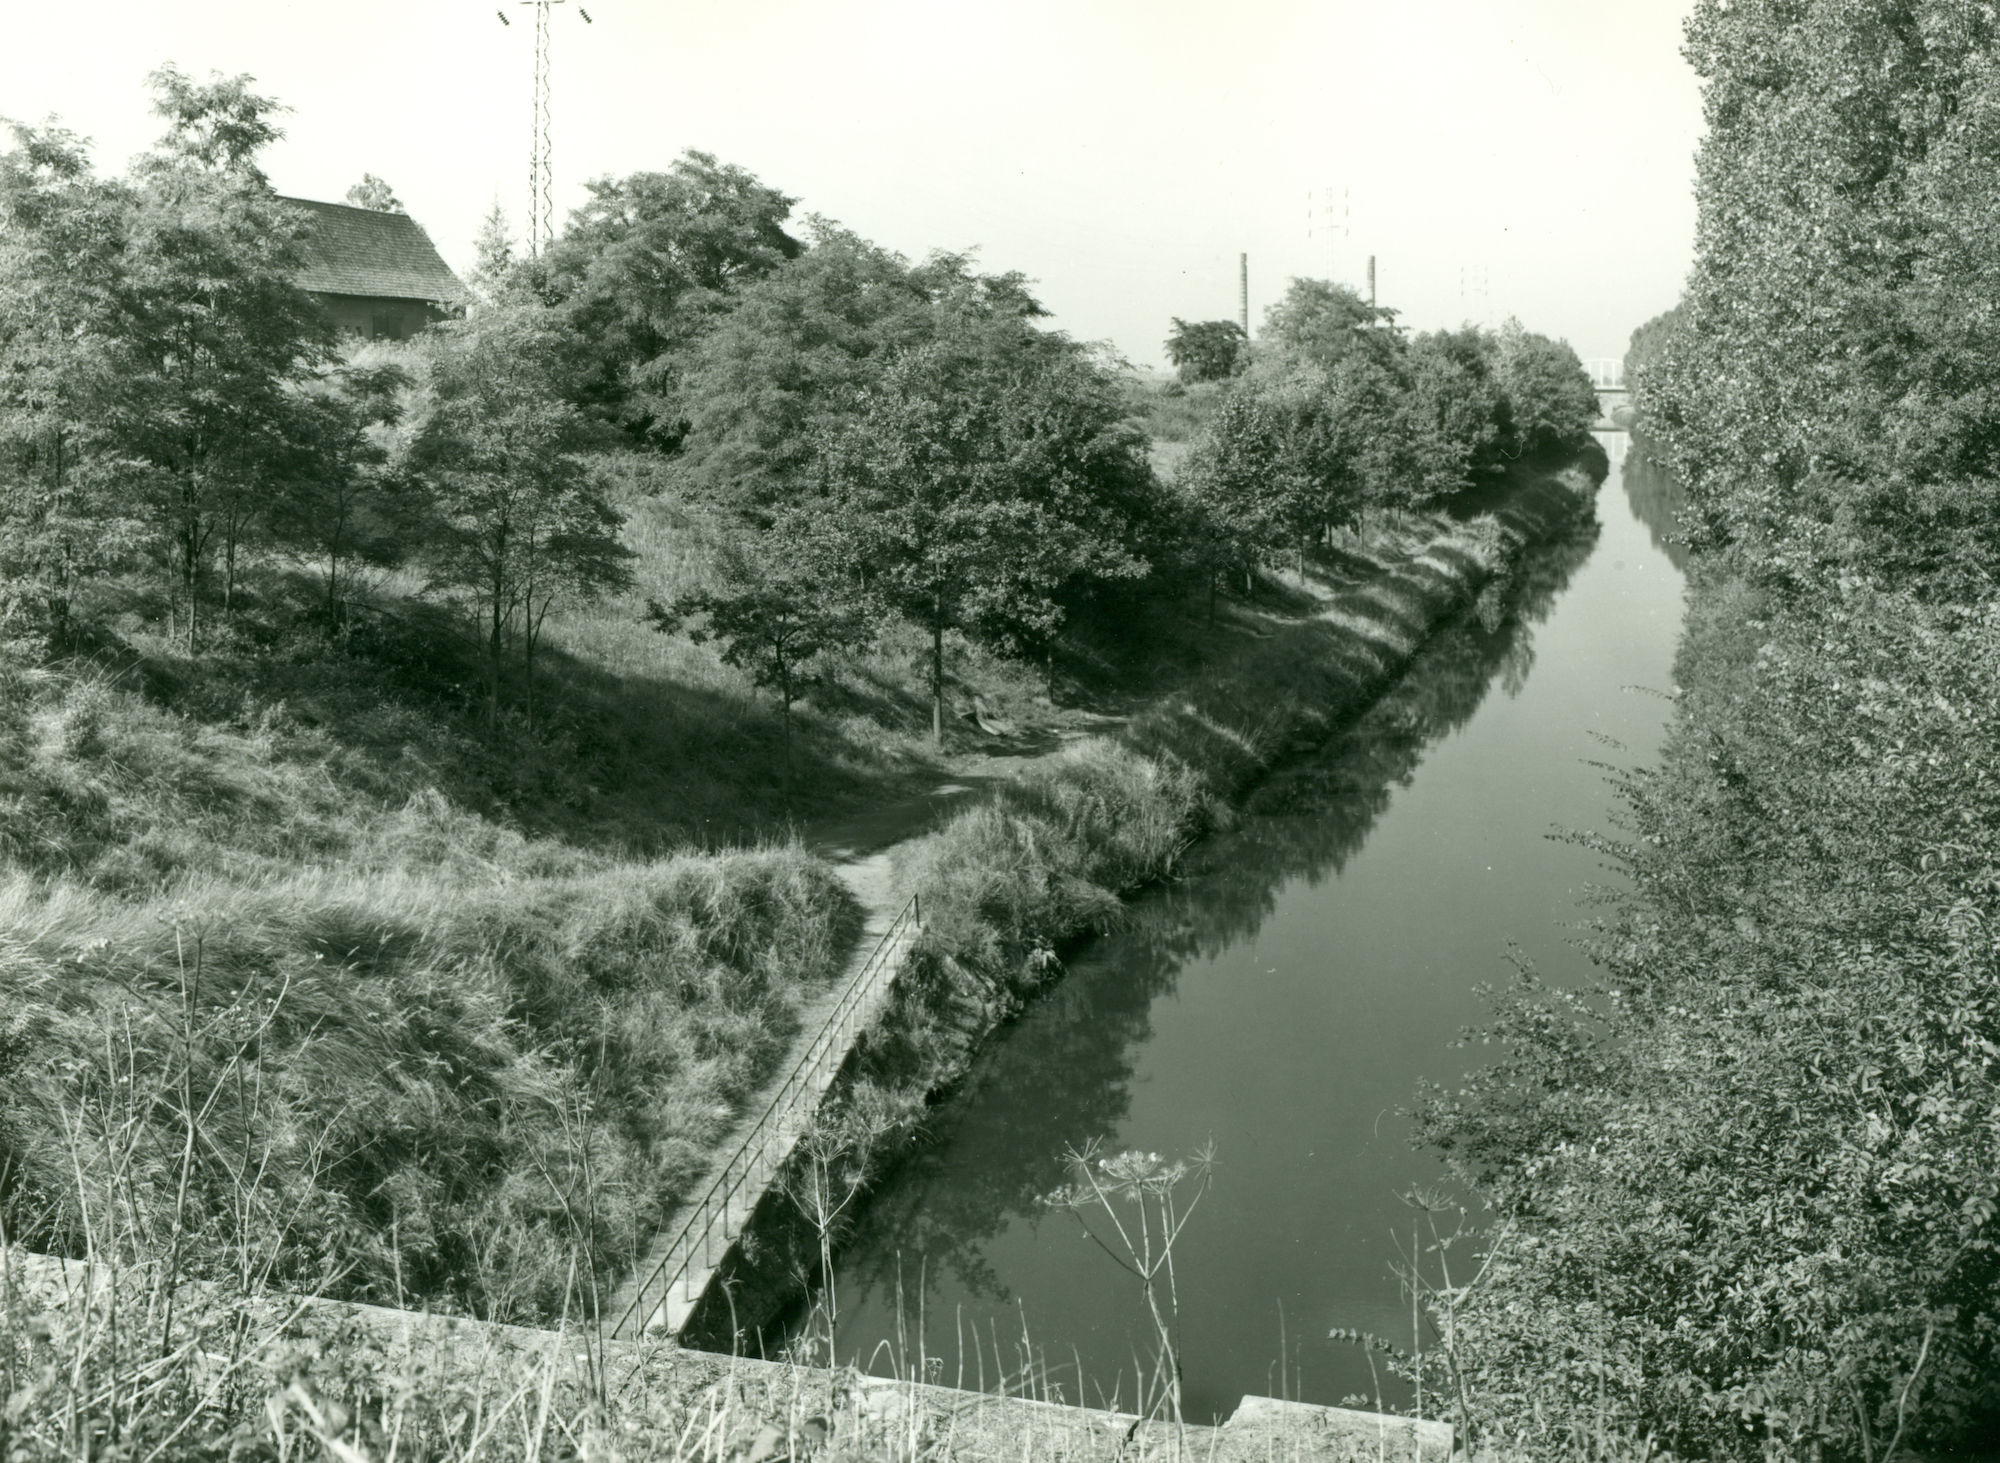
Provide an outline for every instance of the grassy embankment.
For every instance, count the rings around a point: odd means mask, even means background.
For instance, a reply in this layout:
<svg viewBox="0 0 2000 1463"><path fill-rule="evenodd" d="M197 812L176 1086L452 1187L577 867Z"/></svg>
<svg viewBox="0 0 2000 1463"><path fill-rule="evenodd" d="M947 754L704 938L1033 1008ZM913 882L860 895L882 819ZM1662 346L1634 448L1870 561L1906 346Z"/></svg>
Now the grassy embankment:
<svg viewBox="0 0 2000 1463"><path fill-rule="evenodd" d="M1483 511L1457 519L1409 520L1379 527L1318 568L1271 614L1239 616L1204 640L1205 669L1110 733L1079 741L905 848L899 863L900 887L921 894L926 928L902 975L894 1008L862 1040L825 1122L859 1151L850 1174L879 1173L919 1126L926 1102L963 1076L984 1037L1057 973L1064 948L1117 922L1123 895L1170 874L1188 845L1228 812L1232 801L1285 756L1316 746L1373 703L1436 629L1505 577L1520 554L1589 511L1596 482L1578 466L1558 474L1524 472ZM807 1220L779 1187L759 1215L754 1260L730 1272L733 1311L717 1285L686 1333L726 1347L733 1330L771 1314L813 1269Z"/></svg>
<svg viewBox="0 0 2000 1463"><path fill-rule="evenodd" d="M530 1321L590 1310L599 1285L613 1282L791 1042L799 1008L837 971L857 913L829 869L794 845L764 845L789 819L861 806L939 772L913 652L897 638L833 666L799 713L797 804L781 799L779 720L768 699L706 648L644 626L643 605L705 584L714 527L655 460L611 459L638 573L631 594L551 619L537 725L484 716L477 645L411 578L351 579L345 623L331 636L312 575L268 566L247 572L232 615L191 655L140 584L109 585L89 607L94 643L62 662L0 656L0 1228L49 1252L162 1258L172 1271ZM954 691L1037 735L1064 722L1035 672L961 646Z"/></svg>
<svg viewBox="0 0 2000 1463"><path fill-rule="evenodd" d="M407 865L386 871L304 867L245 876L193 871L143 898L15 871L0 884L0 1179L11 1238L52 1252L152 1260L177 1273L521 1320L555 1317L624 1265L790 1042L799 1003L836 971L853 914L831 873L796 847L621 862L505 837L437 804L405 814ZM19 678L6 688L9 751L44 741L78 697L24 695ZM129 708L113 708L95 762L127 755L160 727Z"/></svg>

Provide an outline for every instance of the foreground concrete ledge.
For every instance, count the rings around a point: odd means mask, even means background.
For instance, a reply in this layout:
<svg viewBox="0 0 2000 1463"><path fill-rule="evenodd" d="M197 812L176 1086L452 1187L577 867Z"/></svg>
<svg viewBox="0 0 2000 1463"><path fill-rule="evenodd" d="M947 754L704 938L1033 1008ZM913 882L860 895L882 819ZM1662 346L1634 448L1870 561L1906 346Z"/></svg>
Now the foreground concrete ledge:
<svg viewBox="0 0 2000 1463"><path fill-rule="evenodd" d="M514 1392L524 1378L552 1367L559 1382L580 1384L600 1374L613 1400L648 1414L742 1408L745 1456L802 1456L826 1443L829 1457L915 1455L962 1460L1062 1458L1074 1463L1183 1459L1238 1463L1451 1463L1454 1433L1447 1423L1247 1396L1221 1427L1181 1426L1041 1399L980 1393L832 1369L695 1351L669 1340L600 1338L580 1329L548 1330L278 1293L237 1298L211 1283L183 1285L176 1303L198 1354L211 1333L219 1350L248 1314L257 1367L275 1389L298 1377L320 1374L465 1395ZM158 1293L144 1270L123 1271L11 1249L0 1251L0 1307L19 1315L71 1313L114 1298L127 1313Z"/></svg>

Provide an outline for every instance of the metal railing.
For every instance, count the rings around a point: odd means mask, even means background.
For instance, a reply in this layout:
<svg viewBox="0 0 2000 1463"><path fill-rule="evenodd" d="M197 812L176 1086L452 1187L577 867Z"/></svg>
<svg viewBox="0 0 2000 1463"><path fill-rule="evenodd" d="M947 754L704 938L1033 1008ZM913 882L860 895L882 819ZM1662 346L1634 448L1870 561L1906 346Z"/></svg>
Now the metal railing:
<svg viewBox="0 0 2000 1463"><path fill-rule="evenodd" d="M921 926L920 900L913 893L838 997L835 1007L730 1157L699 1196L682 1207L664 1256L637 1286L635 1295L613 1321L611 1335L626 1335L636 1313L641 1331L654 1310L664 1310L676 1287L688 1286L690 1270L714 1269L737 1238L726 1225L731 1206L751 1190L743 1215L745 1221L816 1111L818 1100L845 1059L869 999L892 981L901 963L900 956ZM685 1298L690 1306L700 1297L692 1293Z"/></svg>
<svg viewBox="0 0 2000 1463"><path fill-rule="evenodd" d="M1591 378L1594 388L1601 390L1624 390L1627 386L1624 373L1624 362L1622 358L1595 358L1582 363Z"/></svg>

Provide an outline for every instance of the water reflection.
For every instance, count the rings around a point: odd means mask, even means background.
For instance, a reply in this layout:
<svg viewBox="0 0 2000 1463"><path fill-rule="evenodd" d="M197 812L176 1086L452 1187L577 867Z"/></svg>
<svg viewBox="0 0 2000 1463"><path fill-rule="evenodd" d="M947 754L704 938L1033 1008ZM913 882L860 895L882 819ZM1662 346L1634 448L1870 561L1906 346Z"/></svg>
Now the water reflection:
<svg viewBox="0 0 2000 1463"><path fill-rule="evenodd" d="M1625 490L1633 515L1648 528L1654 547L1667 556L1676 569L1685 571L1688 555L1679 516L1687 505L1684 489L1666 468L1642 432L1633 434L1625 451L1622 467Z"/></svg>
<svg viewBox="0 0 2000 1463"><path fill-rule="evenodd" d="M1039 1198L1064 1180L1062 1149L1083 1136L1122 1132L1132 1111L1138 1068L1154 1040L1156 1013L1173 1002L1184 969L1255 941L1285 892L1335 879L1367 842L1392 800L1435 744L1466 726L1497 685L1508 698L1520 694L1536 661L1536 629L1595 547L1601 529L1594 518L1531 556L1456 624L1433 639L1395 691L1318 754L1277 774L1258 790L1237 829L1198 850L1182 880L1133 904L1128 927L1075 955L1070 976L987 1050L966 1087L935 1113L932 1142L905 1163L874 1201L841 1259L842 1356L861 1355L895 1330L898 1283L912 1308L921 1268L927 1296L957 1306L979 1301L988 1318L1016 1298L992 1257L994 1240L1011 1227L1049 1226L1046 1244L1071 1243L1072 1234L1040 1209ZM1106 1392L1112 1384L1098 1372L1123 1370L1128 1390L1132 1363L1123 1337L1106 1336L1080 1364ZM1213 1408L1225 1414L1243 1388L1211 1387ZM952 1373L959 1368L947 1320L941 1350ZM1224 1186L1241 1183L1227 1167L1239 1156L1224 1151ZM1191 1379L1189 1405L1199 1410L1204 1389ZM1075 1336L1047 1337L1065 1355ZM1390 1101L1408 1099L1407 1077Z"/></svg>

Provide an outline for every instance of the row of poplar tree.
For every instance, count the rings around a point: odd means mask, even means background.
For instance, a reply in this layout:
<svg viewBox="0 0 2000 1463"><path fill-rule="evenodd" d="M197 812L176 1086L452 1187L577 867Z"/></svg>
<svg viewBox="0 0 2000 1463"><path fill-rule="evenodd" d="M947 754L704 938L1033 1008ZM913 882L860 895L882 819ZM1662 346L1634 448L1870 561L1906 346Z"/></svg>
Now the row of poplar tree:
<svg viewBox="0 0 2000 1463"><path fill-rule="evenodd" d="M1697 254L1681 304L1633 338L1640 450L1661 455L1682 480L1692 588L1674 712L1658 768L1627 776L1623 835L1602 845L1633 888L1592 939L1605 974L1596 991L1552 992L1527 978L1505 997L1492 1035L1498 1063L1430 1103L1424 1127L1493 1214L1477 1281L1449 1296L1450 1347L1425 1364L1495 1451L1885 1462L1898 1456L1990 1452L2000 1429L2000 547L2000 25L1992 6L1944 0L1703 0L1689 14L1686 52L1703 81L1708 130L1699 155Z"/></svg>
<svg viewBox="0 0 2000 1463"><path fill-rule="evenodd" d="M247 571L312 570L337 622L357 565L404 565L463 607L485 650L488 704L497 717L517 664L532 716L533 656L553 606L630 586L631 568L602 468L610 452L639 453L728 527L713 591L652 606L657 625L711 637L790 707L804 669L821 651L864 643L891 614L925 633L934 726L942 732L948 646L969 638L1017 655L1044 653L1080 601L1107 594L1196 593L1290 556L1371 508L1429 508L1514 456L1580 446L1596 404L1573 352L1515 328L1416 336L1338 286L1296 281L1255 350L1233 354L1219 414L1171 481L1154 473L1119 362L1040 323L1046 313L1018 274L986 274L953 253L911 263L818 216L794 225L791 199L742 170L690 152L665 172L596 181L558 240L518 259L496 211L478 242L481 307L397 353L346 348L296 280L306 219L274 195L256 164L281 110L238 78L199 82L168 68L152 78L167 135L120 181L97 177L82 142L57 127L15 128L0 183L0 626L65 642L104 583L145 591L190 651L237 609Z"/></svg>

